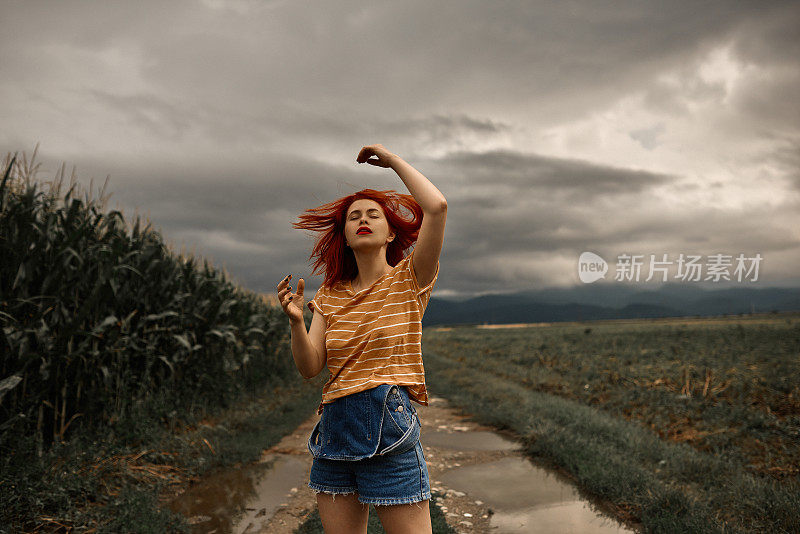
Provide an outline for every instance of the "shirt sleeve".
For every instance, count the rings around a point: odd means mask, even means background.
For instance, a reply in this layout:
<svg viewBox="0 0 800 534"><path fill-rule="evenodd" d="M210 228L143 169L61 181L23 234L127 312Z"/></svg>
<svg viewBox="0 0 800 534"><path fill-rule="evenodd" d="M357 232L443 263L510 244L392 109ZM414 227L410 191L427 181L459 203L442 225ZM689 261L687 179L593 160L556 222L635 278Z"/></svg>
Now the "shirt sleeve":
<svg viewBox="0 0 800 534"><path fill-rule="evenodd" d="M420 303L423 314L430 299L432 290L438 278L439 268L439 262L438 258L433 279L424 287L420 287L413 265L413 257L416 249L411 251L413 252L403 261L407 261L405 269L409 272L413 290Z"/></svg>
<svg viewBox="0 0 800 534"><path fill-rule="evenodd" d="M324 311L325 301L324 291L323 287L320 287L315 294L314 298L307 303L308 308L313 312L316 311L321 315L327 320L327 315Z"/></svg>

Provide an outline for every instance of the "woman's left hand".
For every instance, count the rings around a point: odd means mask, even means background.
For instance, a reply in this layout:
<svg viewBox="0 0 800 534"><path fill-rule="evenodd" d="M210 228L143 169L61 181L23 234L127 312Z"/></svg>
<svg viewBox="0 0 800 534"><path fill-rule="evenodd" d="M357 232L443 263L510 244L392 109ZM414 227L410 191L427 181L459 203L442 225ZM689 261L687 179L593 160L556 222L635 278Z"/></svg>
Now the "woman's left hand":
<svg viewBox="0 0 800 534"><path fill-rule="evenodd" d="M381 144L375 144L362 147L357 157L357 162L362 163L366 162L376 166L385 167L383 168L391 167L392 159L398 157L397 155L390 152ZM370 156L375 156L375 158L371 158Z"/></svg>

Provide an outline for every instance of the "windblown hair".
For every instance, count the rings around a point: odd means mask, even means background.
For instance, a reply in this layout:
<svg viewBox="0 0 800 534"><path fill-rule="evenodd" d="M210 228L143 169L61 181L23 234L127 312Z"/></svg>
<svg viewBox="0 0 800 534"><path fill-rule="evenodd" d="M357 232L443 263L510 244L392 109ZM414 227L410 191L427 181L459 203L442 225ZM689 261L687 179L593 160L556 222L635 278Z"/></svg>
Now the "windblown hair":
<svg viewBox="0 0 800 534"><path fill-rule="evenodd" d="M309 209L299 216L300 222L291 224L294 228L311 230L320 232L309 259L318 258L314 261L312 274L324 273L323 285L333 287L337 282L355 279L358 273L357 263L352 249L346 246L345 231L345 223L348 207L357 199L370 199L380 204L386 217L390 230L395 232L395 237L387 246L387 263L394 266L403 259L405 250L416 242L423 217L423 211L412 195L399 193L393 190L380 191L372 189L365 189L315 208ZM400 214L400 207L405 207L411 214L411 220Z"/></svg>

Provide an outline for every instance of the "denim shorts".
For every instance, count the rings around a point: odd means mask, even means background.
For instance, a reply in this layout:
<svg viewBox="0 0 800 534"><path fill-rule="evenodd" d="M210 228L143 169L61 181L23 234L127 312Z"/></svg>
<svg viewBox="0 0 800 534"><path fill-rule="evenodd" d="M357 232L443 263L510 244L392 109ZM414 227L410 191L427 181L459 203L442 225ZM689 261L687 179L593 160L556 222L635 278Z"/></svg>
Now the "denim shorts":
<svg viewBox="0 0 800 534"><path fill-rule="evenodd" d="M431 499L429 476L420 436L421 426L415 409L411 404L405 385L382 384L377 387L340 398L323 406L323 415L307 441L313 460L308 487L317 492L340 494L357 493L359 502L376 505L406 504Z"/></svg>

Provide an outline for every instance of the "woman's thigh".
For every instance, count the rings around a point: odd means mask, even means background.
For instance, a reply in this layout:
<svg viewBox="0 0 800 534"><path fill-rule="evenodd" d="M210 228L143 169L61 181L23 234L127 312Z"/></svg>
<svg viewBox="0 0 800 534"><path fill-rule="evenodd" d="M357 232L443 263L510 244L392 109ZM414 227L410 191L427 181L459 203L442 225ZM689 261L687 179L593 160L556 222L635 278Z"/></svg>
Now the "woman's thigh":
<svg viewBox="0 0 800 534"><path fill-rule="evenodd" d="M408 504L375 506L375 510L378 515L382 525L387 534L432 534L432 529L429 505L429 499L426 500Z"/></svg>
<svg viewBox="0 0 800 534"><path fill-rule="evenodd" d="M321 492L317 494L317 504L318 510L325 534L349 534L366 533L370 506L359 502L357 493L343 494L333 494Z"/></svg>
<svg viewBox="0 0 800 534"><path fill-rule="evenodd" d="M326 534L344 534L365 533L369 511L369 505L358 502L358 497L353 462L317 458L313 460L310 476L309 486L316 494L319 514Z"/></svg>

